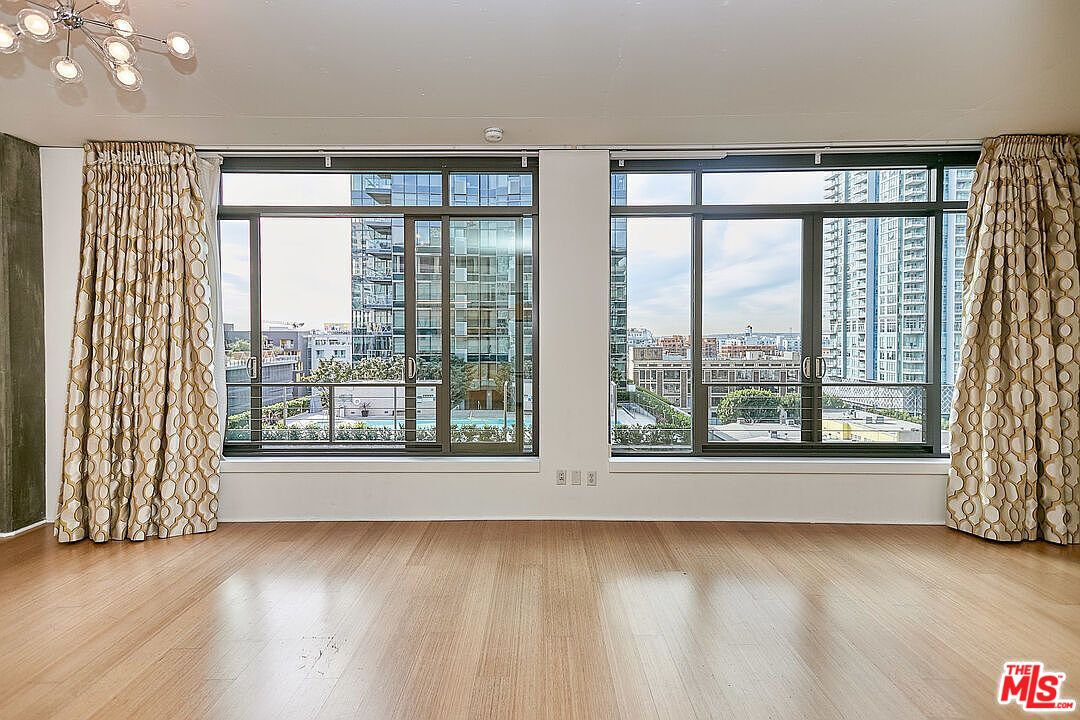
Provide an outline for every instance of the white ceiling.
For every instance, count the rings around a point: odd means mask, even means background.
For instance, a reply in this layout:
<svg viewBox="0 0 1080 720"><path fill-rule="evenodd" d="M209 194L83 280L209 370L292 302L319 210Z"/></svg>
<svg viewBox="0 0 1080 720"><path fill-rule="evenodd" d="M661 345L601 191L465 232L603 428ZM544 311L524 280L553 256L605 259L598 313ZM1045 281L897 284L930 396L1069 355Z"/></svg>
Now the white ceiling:
<svg viewBox="0 0 1080 720"><path fill-rule="evenodd" d="M197 61L187 63L143 52L144 91L135 95L116 90L84 45L73 53L86 69L84 86L61 86L52 80L47 64L62 46L57 42L0 57L0 130L45 145L78 145L86 139L168 139L204 145L477 145L488 124L505 127L505 145L707 144L972 139L1003 132L1080 132L1080 0L363 0L219 0L212 2L130 0L131 13L144 32L186 31L196 40ZM0 0L0 22L11 22L23 2Z"/></svg>

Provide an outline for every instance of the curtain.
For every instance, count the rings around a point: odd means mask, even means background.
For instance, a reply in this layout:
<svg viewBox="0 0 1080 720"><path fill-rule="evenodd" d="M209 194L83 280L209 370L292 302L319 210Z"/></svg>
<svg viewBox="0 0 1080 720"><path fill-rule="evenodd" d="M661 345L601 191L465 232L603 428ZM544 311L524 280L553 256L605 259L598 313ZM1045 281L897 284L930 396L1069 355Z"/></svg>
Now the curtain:
<svg viewBox="0 0 1080 720"><path fill-rule="evenodd" d="M951 466L947 489L947 525L985 538L1004 541L1043 539L1064 544L1080 542L1080 508L1077 501L1080 470L1080 414L1077 406L1080 383L1080 275L1077 241L1080 236L1080 183L1077 164L1077 139L1064 136L1004 136L986 140L977 166L968 211L968 245L965 269L962 348L951 417Z"/></svg>
<svg viewBox="0 0 1080 720"><path fill-rule="evenodd" d="M198 158L198 166L200 185L204 202L204 213L207 220L206 224L208 252L207 259L207 269L210 281L211 313L214 330L214 384L218 398L219 431L224 439L227 410L226 365L224 325L222 321L222 301L220 294L222 288L220 246L218 234L217 214L220 200L220 168L223 156L215 154L200 154Z"/></svg>
<svg viewBox="0 0 1080 720"><path fill-rule="evenodd" d="M137 540L215 530L221 440L213 370L213 333L209 285L207 227L194 150L190 146L162 143L90 143L85 150L82 241L61 482L55 531L59 541L126 539Z"/></svg>

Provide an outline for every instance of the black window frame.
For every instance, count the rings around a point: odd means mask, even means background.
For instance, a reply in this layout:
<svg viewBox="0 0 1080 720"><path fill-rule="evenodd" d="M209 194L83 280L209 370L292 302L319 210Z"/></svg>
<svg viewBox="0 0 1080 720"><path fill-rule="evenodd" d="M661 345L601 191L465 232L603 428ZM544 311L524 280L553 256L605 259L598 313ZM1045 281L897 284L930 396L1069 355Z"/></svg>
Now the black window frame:
<svg viewBox="0 0 1080 720"><path fill-rule="evenodd" d="M690 382L695 399L708 387L702 372L702 226L707 220L769 219L802 219L811 258L804 257L801 320L801 338L813 338L820 345L821 284L824 223L829 218L926 218L934 230L926 233L928 263L926 365L926 383L902 383L906 386L926 386L922 443L856 443L821 441L820 378L818 400L803 407L803 423L815 440L790 443L708 442L708 403L694 402L691 407L691 438L689 449L676 451L648 450L611 444L612 457L743 457L796 456L909 458L949 456L941 441L942 250L945 213L964 213L968 201L945 201L945 169L973 169L980 154L975 150L938 151L904 150L885 152L801 152L766 154L734 154L710 159L645 159L612 157L610 173L691 174L691 196L685 205L616 205L612 197L609 218L691 217L691 293ZM928 197L926 201L839 203L704 204L702 195L704 173L872 170L881 169L927 169ZM612 337L609 326L609 367L615 367ZM616 316L615 304L609 300L609 318ZM616 260L612 252L609 267Z"/></svg>
<svg viewBox="0 0 1080 720"><path fill-rule="evenodd" d="M441 221L445 230L454 219L530 219L531 235L527 241L531 279L531 355L523 355L523 363L515 372L519 396L522 392L526 361L532 362L531 440L526 448L520 423L516 443L452 443L449 438L449 427L440 430L439 441L426 446L411 441L408 429L404 448L361 447L336 440L331 420L328 440L302 441L274 447L254 439L247 441L223 439L224 457L277 457L332 456L353 457L414 456L491 457L537 457L540 445L539 412L540 339L539 170L536 154L507 157L453 156L338 156L330 154L296 156L272 155L226 155L222 161L220 187L223 191L225 175L249 173L260 174L342 175L372 173L405 173L436 174L441 177L441 205L406 205L228 205L223 192L216 221L240 220L249 222L249 300L251 312L251 345L253 356L262 343L260 222L262 218L366 218L381 216L404 218L407 234L415 221ZM451 175L461 173L531 175L532 199L530 205L451 204ZM227 389L237 387L250 389L251 435L256 438L261 428L261 404L256 387L275 386L281 383L261 383L261 363L256 361L250 382L226 383ZM524 315L524 292L519 292L514 312L520 329ZM443 327L444 364L449 359L451 327ZM524 272L523 262L516 263L519 282ZM448 316L449 297L444 297L444 318ZM450 267L442 269L448 285ZM449 402L448 389L439 402ZM415 358L415 337L410 345ZM413 381L412 385L424 385L423 381ZM304 386L301 380L290 385Z"/></svg>

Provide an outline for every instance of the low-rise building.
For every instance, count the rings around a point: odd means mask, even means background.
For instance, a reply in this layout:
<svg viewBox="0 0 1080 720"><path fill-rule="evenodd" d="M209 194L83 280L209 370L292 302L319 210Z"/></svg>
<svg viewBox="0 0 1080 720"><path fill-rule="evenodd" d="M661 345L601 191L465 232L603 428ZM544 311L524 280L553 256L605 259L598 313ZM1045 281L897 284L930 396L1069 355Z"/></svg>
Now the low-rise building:
<svg viewBox="0 0 1080 720"><path fill-rule="evenodd" d="M352 359L352 333L347 327L344 331L336 329L331 329L311 332L307 340L307 344L309 356L307 366L312 370L317 368L322 361L338 361L344 363L350 363Z"/></svg>
<svg viewBox="0 0 1080 720"><path fill-rule="evenodd" d="M800 361L797 353L776 351L774 347L772 354L749 357L721 357L702 360L703 381L710 387L710 406L715 405L724 395L738 388L737 385L750 385L782 394L798 390L800 382ZM684 356L669 354L661 346L643 348L632 348L630 355L630 376L637 387L657 394L676 407L687 409L691 408L692 390L692 361Z"/></svg>

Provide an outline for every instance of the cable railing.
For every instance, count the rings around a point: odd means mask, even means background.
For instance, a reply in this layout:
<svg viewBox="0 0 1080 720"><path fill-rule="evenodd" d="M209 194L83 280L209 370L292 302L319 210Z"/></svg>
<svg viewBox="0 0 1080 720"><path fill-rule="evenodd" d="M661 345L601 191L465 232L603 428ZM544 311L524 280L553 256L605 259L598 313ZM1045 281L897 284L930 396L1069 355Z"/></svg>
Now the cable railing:
<svg viewBox="0 0 1080 720"><path fill-rule="evenodd" d="M733 443L799 443L811 440L822 443L873 443L922 444L929 441L926 408L928 384L861 382L842 382L813 385L779 381L709 383L705 385L708 425L702 433L705 445ZM614 416L611 431L611 443L621 452L689 451L693 446L692 413L687 409L675 407L658 394L639 390L617 392L613 404Z"/></svg>
<svg viewBox="0 0 1080 720"><path fill-rule="evenodd" d="M323 382L245 382L227 383L229 399L225 437L226 446L234 448L268 448L297 445L380 450L392 450L404 447L440 449L448 442L466 445L516 444L519 440L528 446L532 437L532 414L526 411L520 428L515 410L507 406L492 409L470 408L463 401L448 409L442 408L440 394L442 383L435 379L409 384L396 380L383 381ZM270 396L280 397L285 391L301 395L269 404L261 399Z"/></svg>

